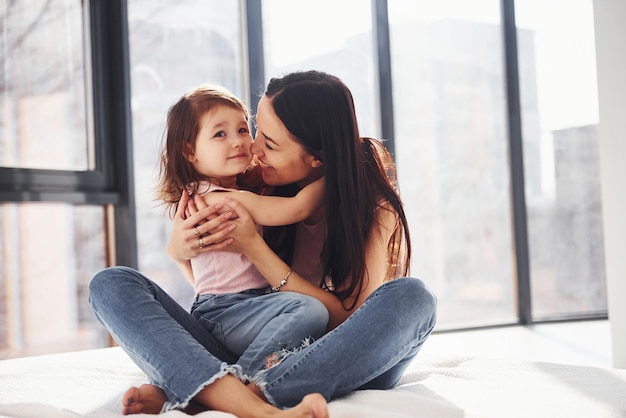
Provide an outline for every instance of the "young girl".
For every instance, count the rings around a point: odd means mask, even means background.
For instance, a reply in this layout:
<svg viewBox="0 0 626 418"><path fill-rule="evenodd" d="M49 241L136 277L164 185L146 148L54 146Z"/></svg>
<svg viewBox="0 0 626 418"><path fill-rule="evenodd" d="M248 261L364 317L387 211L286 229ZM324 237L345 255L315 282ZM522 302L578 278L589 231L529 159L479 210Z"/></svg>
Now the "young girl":
<svg viewBox="0 0 626 418"><path fill-rule="evenodd" d="M322 205L323 187L321 180L313 183L291 198L262 196L239 188L244 187L260 187L258 168L252 165L251 138L249 127L249 114L245 105L228 90L216 85L202 85L181 97L168 111L166 139L161 155L160 178L157 196L169 206L171 215L175 212L183 191L202 196L207 204L220 205L226 196L235 194L238 201L248 209L256 223L270 226L291 224L301 221ZM217 340L239 358L235 366L227 369L245 381L251 379L259 370L271 367L285 355L323 334L327 326L328 312L321 302L314 298L290 292L277 292L290 278L291 270L286 270L280 283L272 288L245 255L236 252L216 251L202 254L179 266L194 288L196 296L191 312ZM203 236L195 229L198 247L205 247Z"/></svg>

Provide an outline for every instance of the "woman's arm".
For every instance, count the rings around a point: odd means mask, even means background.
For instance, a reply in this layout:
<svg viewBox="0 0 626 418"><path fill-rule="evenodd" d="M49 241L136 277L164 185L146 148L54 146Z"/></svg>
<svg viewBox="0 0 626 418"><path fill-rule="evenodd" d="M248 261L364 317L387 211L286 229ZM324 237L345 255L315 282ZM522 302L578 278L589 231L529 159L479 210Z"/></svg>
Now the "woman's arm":
<svg viewBox="0 0 626 418"><path fill-rule="evenodd" d="M272 287L280 285L282 280L292 268L281 260L267 244L255 228L251 216L240 202L228 199L225 203L237 214L237 218L231 221L237 227L228 235L234 240L225 250L241 252L247 256ZM286 283L281 287L279 291L291 291L315 297L325 305L329 312L330 318L328 326L329 330L335 327L346 319L348 314L343 307L339 299L333 294L324 290L308 281L293 270Z"/></svg>
<svg viewBox="0 0 626 418"><path fill-rule="evenodd" d="M225 237L229 233L227 221L232 216L232 212L224 209L222 204L208 206L204 205L200 211L196 209L187 192L183 192L173 220L173 228L167 248L168 255L174 260L185 277L192 283L194 283L189 260L202 252L224 249L232 240ZM193 215L186 217L185 210L188 205L194 208ZM202 236L203 248L199 247L199 238L196 232ZM212 230L212 235L207 233Z"/></svg>
<svg viewBox="0 0 626 418"><path fill-rule="evenodd" d="M387 269L387 243L395 225L395 218L392 212L381 209L377 211L379 221L374 223L374 228L366 245L366 265L369 277L364 278L364 285L362 291L359 295L355 295L357 302L353 309L347 311L344 306L350 306L350 300L342 302L333 294L324 290L308 281L296 272L292 272L285 285L280 288L281 291L291 291L315 297L325 305L329 312L330 318L328 326L329 331L340 324L355 310L362 305L368 296L379 286L383 283ZM253 227L250 216L242 205L234 201L226 202L239 217L231 221L237 226L229 236L234 240L226 249L242 252L248 257L272 287L278 286L290 267L277 256Z"/></svg>
<svg viewBox="0 0 626 418"><path fill-rule="evenodd" d="M277 226L293 224L304 220L310 216L323 204L324 194L324 179L323 177L306 186L293 197L263 196L247 191L218 192L213 192L203 195L204 200L208 205L222 203L225 196L226 197L233 199L240 203L250 214L253 220L258 224L268 226Z"/></svg>
<svg viewBox="0 0 626 418"><path fill-rule="evenodd" d="M359 295L354 295L345 301L346 306L350 306L355 296L357 300L354 310L364 303L368 296L384 283L387 273L389 264L388 255L388 244L397 226L398 218L393 208L389 203L378 208L375 214L375 218L372 224L372 230L366 243L365 250L366 276L363 280L363 288Z"/></svg>

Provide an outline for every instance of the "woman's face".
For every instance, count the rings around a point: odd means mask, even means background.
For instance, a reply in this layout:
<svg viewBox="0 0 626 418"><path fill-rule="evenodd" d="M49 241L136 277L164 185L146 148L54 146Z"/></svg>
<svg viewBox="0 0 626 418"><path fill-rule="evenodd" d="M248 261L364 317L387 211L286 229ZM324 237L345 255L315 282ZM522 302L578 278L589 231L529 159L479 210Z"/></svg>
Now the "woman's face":
<svg viewBox="0 0 626 418"><path fill-rule="evenodd" d="M262 171L262 176L265 183L272 186L278 186L296 183L302 187L321 176L322 174L321 162L308 153L304 148L287 129L274 111L271 100L264 95L259 102L256 119L257 129L255 140L250 151L258 157Z"/></svg>

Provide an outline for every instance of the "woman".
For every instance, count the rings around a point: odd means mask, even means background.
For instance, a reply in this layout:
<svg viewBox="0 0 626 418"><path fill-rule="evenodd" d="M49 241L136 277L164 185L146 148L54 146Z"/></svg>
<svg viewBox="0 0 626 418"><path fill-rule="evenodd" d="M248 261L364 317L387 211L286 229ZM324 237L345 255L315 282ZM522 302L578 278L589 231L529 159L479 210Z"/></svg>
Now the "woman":
<svg viewBox="0 0 626 418"><path fill-rule="evenodd" d="M430 333L435 323L436 298L419 279L403 277L408 271L410 241L406 220L400 199L388 174L394 172L389 156L376 140L359 138L352 97L347 87L336 77L312 70L271 80L258 108L256 140L252 148L263 169L263 180L283 193L286 185L297 185L296 190L323 176L325 180L325 205L304 221L290 228L265 233L271 247L256 231L249 215L235 199L224 202L231 209L220 215L217 207L204 207L201 200L189 202L193 215L184 220L180 210L168 248L170 256L182 265L199 253L218 249L242 252L250 259L272 287L316 297L329 311L329 332L315 342L259 374L247 385L221 370L221 361L233 361L204 334L198 339L196 328L164 299L154 284L137 274L118 275L118 281L134 283L133 294L139 294L150 310L163 312L148 324L133 325L112 307L98 317L108 326L115 325L127 339L122 344L156 384L128 389L124 397L125 413L156 412L186 405L192 399L206 408L232 413L240 417L283 416L327 417L327 400L364 388L388 389L395 385ZM163 340L173 328L176 336L189 326L188 336L176 340L169 356ZM194 227L198 229L207 247L198 248ZM150 332L154 320L161 322L158 337ZM115 303L132 304L134 297L115 294L127 300ZM294 270L287 281L282 280L288 270ZM233 210L239 217L230 220Z"/></svg>

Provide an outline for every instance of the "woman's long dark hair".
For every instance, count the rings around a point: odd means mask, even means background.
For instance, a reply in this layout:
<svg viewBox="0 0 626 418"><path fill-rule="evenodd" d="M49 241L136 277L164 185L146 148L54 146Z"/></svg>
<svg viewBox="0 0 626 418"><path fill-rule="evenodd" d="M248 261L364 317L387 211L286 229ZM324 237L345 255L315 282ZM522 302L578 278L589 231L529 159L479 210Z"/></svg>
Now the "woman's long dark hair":
<svg viewBox="0 0 626 418"><path fill-rule="evenodd" d="M388 268L386 280L408 274L411 247L407 221L398 192L393 162L391 157L381 143L373 138L360 138L352 96L346 85L337 77L317 71L291 73L283 77L270 80L265 95L271 99L275 112L285 126L297 139L311 155L323 162L326 188L326 201L325 212L327 231L321 257L324 275L320 283L324 287L326 275L332 278L333 291L342 301L361 292L367 272L365 264L365 246L375 220L377 210L388 210L389 204L399 219L388 246ZM356 297L353 302L345 309L352 309L356 303Z"/></svg>

